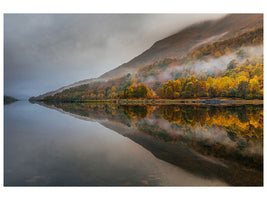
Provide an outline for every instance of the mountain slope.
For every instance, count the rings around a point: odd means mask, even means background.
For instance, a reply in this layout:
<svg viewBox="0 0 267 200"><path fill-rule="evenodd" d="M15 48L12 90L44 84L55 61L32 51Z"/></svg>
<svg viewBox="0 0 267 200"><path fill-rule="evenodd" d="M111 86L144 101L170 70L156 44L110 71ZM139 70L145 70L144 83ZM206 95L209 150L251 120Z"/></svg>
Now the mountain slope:
<svg viewBox="0 0 267 200"><path fill-rule="evenodd" d="M174 57L178 58L185 55L195 48L207 43L211 43L215 41L227 39L251 29L263 26L263 15L259 14L231 14L221 19L212 21L208 21L198 24L193 25L181 31L162 40L158 41L150 48L144 52L127 63L124 64L115 69L108 72L99 77L104 78L116 77L119 73L121 75L127 71L131 72L133 69L147 65L163 59L169 57Z"/></svg>
<svg viewBox="0 0 267 200"><path fill-rule="evenodd" d="M32 99L34 100L38 100L42 99L47 96L53 95L66 89L89 83L95 82L99 82L110 79L122 76L131 73L136 72L138 69L166 58L174 58L179 59L187 55L187 54L204 45L231 38L239 34L255 28L263 26L263 14L230 14L225 17L218 20L208 21L190 26L179 32L166 38L156 42L153 46L144 52L127 63L123 64L115 69L110 71L95 79L84 80L48 93L44 94Z"/></svg>

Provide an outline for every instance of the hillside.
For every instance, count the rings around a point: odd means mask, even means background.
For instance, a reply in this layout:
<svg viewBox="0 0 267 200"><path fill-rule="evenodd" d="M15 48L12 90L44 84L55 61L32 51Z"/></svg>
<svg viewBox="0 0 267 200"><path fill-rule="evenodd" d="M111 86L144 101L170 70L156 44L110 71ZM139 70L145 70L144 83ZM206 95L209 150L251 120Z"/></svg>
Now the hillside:
<svg viewBox="0 0 267 200"><path fill-rule="evenodd" d="M135 69L155 62L161 60L165 58L173 57L177 58L181 57L185 55L194 49L202 45L213 42L230 38L236 35L247 31L247 30L263 26L263 15L257 14L231 14L221 19L212 21L208 21L190 26L179 32L166 38L156 42L153 46L144 52L127 63L124 64L115 69L108 72L99 77L106 78L115 77L119 74L121 75L126 72L131 72Z"/></svg>
<svg viewBox="0 0 267 200"><path fill-rule="evenodd" d="M231 14L221 19L212 21L208 21L190 26L179 32L155 43L152 47L130 61L112 70L93 80L85 80L59 89L32 99L33 100L39 100L49 96L50 98L57 93L62 93L61 98L64 93L66 98L81 98L92 99L115 98L122 92L133 84L138 84L143 83L151 88L156 81L162 82L157 86L162 86L164 82L170 79L176 79L182 77L187 77L199 73L198 67L208 63L213 63L209 59L216 58L224 61L215 66L214 64L210 65L208 70L202 70L202 74L215 76L221 68L226 69L228 63L232 60L237 58L237 50L245 47L258 46L256 50L260 52L256 55L262 55L262 48L258 45L262 45L263 15L259 14ZM255 55L254 49L250 50L246 49L241 51L250 54L242 59L238 58L239 64ZM105 91L98 97L99 92L95 92L97 90ZM93 94L91 96L84 96L84 92ZM235 46L229 45L234 41L237 45ZM71 95L65 95L73 92L76 93ZM154 90L160 88L155 86ZM197 61L201 61L200 66ZM89 86L92 90L87 90ZM228 58L225 59L224 55Z"/></svg>
<svg viewBox="0 0 267 200"><path fill-rule="evenodd" d="M17 101L19 100L13 97L4 95L4 104L10 104Z"/></svg>

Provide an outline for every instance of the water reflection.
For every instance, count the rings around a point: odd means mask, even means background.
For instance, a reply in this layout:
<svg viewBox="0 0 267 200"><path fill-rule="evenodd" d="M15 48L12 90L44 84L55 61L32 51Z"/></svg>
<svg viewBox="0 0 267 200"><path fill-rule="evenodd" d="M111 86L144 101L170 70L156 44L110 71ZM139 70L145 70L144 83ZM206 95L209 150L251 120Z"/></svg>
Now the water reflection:
<svg viewBox="0 0 267 200"><path fill-rule="evenodd" d="M83 119L96 121L108 128L115 131L120 134L129 138L142 146L148 150L158 158L181 168L197 176L208 179L218 179L231 185L263 185L263 105L223 106L196 106L174 105L151 106L131 105L101 104L73 103L50 103L45 106L62 111Z"/></svg>

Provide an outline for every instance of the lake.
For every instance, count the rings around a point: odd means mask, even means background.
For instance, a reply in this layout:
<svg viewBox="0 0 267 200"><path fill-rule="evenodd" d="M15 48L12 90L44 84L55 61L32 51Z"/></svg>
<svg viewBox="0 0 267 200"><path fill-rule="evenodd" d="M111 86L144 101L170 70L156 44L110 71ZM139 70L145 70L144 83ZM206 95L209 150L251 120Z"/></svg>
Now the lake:
<svg viewBox="0 0 267 200"><path fill-rule="evenodd" d="M11 186L247 186L251 185L258 186L263 186L263 105L222 106L202 105L161 105L157 106L79 103L45 103L33 104L23 100L4 106L4 186Z"/></svg>

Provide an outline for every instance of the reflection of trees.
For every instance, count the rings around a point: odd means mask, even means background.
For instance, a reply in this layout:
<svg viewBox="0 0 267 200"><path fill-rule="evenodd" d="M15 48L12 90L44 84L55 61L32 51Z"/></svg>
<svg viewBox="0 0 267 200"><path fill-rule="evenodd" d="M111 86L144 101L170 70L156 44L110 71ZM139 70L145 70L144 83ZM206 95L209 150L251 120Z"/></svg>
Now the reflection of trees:
<svg viewBox="0 0 267 200"><path fill-rule="evenodd" d="M56 107L70 113L78 115L95 119L108 119L113 120L120 123L126 124L130 124L130 118L125 116L125 113L120 109L119 108L117 104L113 104L93 103L78 103L50 102L46 102L46 104L55 106Z"/></svg>
<svg viewBox="0 0 267 200"><path fill-rule="evenodd" d="M200 126L204 126L207 118L207 111L208 111L207 107L203 107L183 106L160 106L158 110L158 114L162 116L163 118L169 122L174 122L180 125L184 125L188 124L192 126L193 127L195 127L196 124L199 123L202 125Z"/></svg>
<svg viewBox="0 0 267 200"><path fill-rule="evenodd" d="M122 110L124 110L125 113L131 117L135 117L144 118L147 116L148 112L147 107L145 106L127 106L123 105L118 107Z"/></svg>
<svg viewBox="0 0 267 200"><path fill-rule="evenodd" d="M198 123L201 127L208 126L217 126L222 127L231 135L230 138L234 138L234 135L238 135L243 137L250 138L256 137L261 139L263 136L263 109L262 105L258 106L247 105L243 106L200 106L178 105L164 105L160 106L153 112L156 107L155 106L139 105L126 105L106 104L76 103L66 103L58 102L53 104L54 106L68 112L87 117L91 117L99 119L104 118L115 120L122 123L127 124L135 122L131 120L137 118L142 119L147 118L149 114L154 113L150 116L157 118L161 116L170 123L174 123L180 126L190 125L193 129Z"/></svg>
<svg viewBox="0 0 267 200"><path fill-rule="evenodd" d="M234 135L238 135L247 138L255 138L253 137L262 138L263 136L263 109L262 105L258 106L247 105L243 106L200 106L178 105L164 105L160 106L153 112L156 107L155 106L139 105L126 105L106 104L76 103L66 103L58 102L53 104L54 106L68 112L87 117L91 117L99 119L104 118L115 120L124 124L128 124L135 122L135 118L143 119L152 113L151 117L157 118L161 116L170 123L174 123L180 126L188 125L193 128L198 124L202 127L207 126L211 127L216 126L222 127L227 131L230 138L234 138Z"/></svg>
<svg viewBox="0 0 267 200"><path fill-rule="evenodd" d="M122 105L118 107L125 112L125 114L131 117L137 117L142 118L142 119L147 117L147 116L154 108L154 107L142 105L129 105L131 106L126 105Z"/></svg>
<svg viewBox="0 0 267 200"><path fill-rule="evenodd" d="M153 132L146 130L150 130L150 124L144 123L141 128L138 127L141 132L163 140L169 142L178 144L182 142L202 154L214 157L236 162L247 167L259 170L262 170L263 164L262 154L260 148L262 148L263 128L263 111L262 106L220 106L184 106L165 105L159 107L156 112L171 124L168 128L164 125L160 123L153 126Z"/></svg>
<svg viewBox="0 0 267 200"><path fill-rule="evenodd" d="M205 125L212 126L214 125L223 127L229 132L233 132L233 133L247 137L263 137L263 113L262 106L239 106L221 107L211 106L207 107L193 106L175 106L168 105L164 106L160 106L156 112L169 122L172 122L182 126L187 125L194 127L199 123L202 127Z"/></svg>

